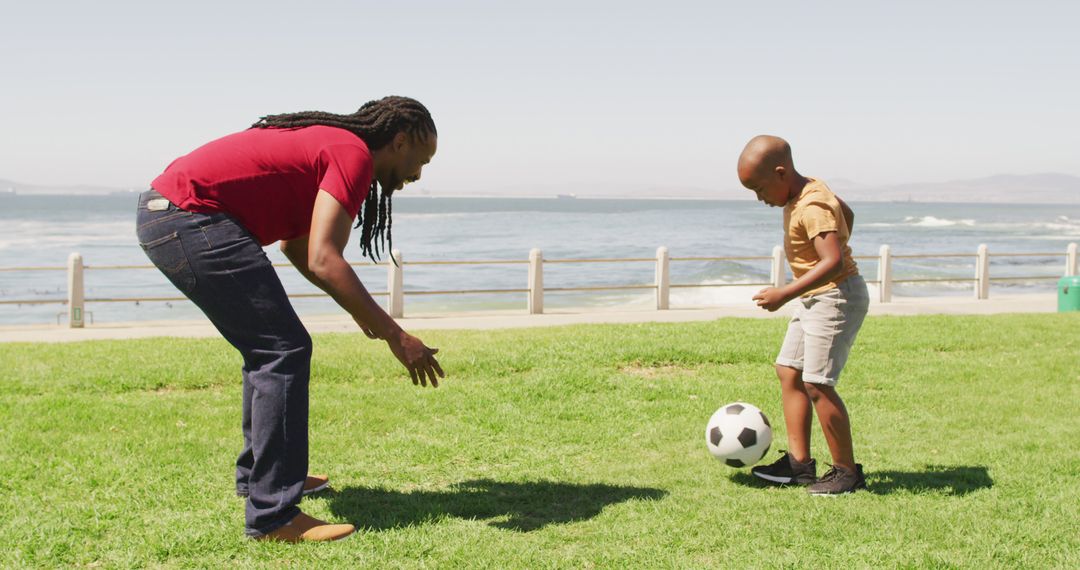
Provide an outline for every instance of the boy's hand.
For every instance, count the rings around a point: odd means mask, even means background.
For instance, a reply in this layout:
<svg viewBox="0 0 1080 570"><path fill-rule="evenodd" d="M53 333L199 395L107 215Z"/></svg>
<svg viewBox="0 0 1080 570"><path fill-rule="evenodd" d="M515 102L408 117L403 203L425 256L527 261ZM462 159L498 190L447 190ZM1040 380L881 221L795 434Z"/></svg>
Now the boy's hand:
<svg viewBox="0 0 1080 570"><path fill-rule="evenodd" d="M768 287L761 290L752 298L758 306L771 312L776 311L789 301L789 300L780 288Z"/></svg>

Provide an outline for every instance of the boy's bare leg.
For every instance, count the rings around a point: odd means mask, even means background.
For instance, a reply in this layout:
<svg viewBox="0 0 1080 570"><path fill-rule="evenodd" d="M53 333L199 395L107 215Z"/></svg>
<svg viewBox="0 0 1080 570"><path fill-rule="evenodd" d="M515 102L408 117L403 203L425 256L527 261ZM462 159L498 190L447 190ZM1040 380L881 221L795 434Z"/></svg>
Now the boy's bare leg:
<svg viewBox="0 0 1080 570"><path fill-rule="evenodd" d="M810 461L810 433L812 413L810 397L802 380L802 370L776 364L776 371L781 384L783 409L788 441L788 452L797 462L804 463Z"/></svg>
<svg viewBox="0 0 1080 570"><path fill-rule="evenodd" d="M848 413L842 400L834 387L825 385L807 383L805 387L813 403L833 460L833 464L852 471L856 469L853 453L853 446Z"/></svg>

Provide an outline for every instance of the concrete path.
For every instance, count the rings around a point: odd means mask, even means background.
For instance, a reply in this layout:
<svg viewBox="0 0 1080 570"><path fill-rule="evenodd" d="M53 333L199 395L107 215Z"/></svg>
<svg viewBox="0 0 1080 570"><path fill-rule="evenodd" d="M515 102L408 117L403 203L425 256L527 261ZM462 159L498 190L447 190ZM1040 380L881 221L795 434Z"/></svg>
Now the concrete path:
<svg viewBox="0 0 1080 570"><path fill-rule="evenodd" d="M438 329L492 329L555 326L588 323L622 323L702 321L728 317L753 318L787 318L793 309L790 304L776 313L769 313L749 303L693 309L651 310L605 310L553 311L540 315L530 315L522 311L510 311L475 313L455 313L409 316L398 321L406 330L415 331ZM41 325L0 326L0 342L68 342L88 340L163 337L215 337L219 334L208 321L158 321L90 324L82 329L72 329L65 326ZM870 315L1040 313L1056 312L1056 294L1037 295L999 295L987 300L978 300L968 297L896 298L889 304L872 303ZM360 332L349 316L343 315L304 317L303 321L311 333L334 332Z"/></svg>

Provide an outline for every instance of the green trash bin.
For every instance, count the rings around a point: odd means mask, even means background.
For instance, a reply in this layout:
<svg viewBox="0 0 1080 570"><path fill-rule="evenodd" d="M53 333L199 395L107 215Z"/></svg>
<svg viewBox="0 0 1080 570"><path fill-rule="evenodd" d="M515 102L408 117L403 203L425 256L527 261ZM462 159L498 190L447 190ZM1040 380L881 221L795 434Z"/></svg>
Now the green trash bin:
<svg viewBox="0 0 1080 570"><path fill-rule="evenodd" d="M1058 283L1058 312L1080 311L1080 275L1062 277Z"/></svg>

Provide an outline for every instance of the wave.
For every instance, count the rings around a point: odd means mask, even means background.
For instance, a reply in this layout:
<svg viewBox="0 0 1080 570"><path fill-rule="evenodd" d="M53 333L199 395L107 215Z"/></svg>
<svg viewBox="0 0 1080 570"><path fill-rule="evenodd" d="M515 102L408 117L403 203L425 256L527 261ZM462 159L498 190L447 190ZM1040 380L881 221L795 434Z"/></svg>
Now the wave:
<svg viewBox="0 0 1080 570"><path fill-rule="evenodd" d="M136 246L136 240L133 236L126 239L121 239L114 235L104 235L98 236L79 235L75 236L50 236L38 237L34 236L18 237L10 239L0 239L0 250L21 248L39 253L44 248L62 248L73 250L77 249L81 246L92 244L118 244Z"/></svg>
<svg viewBox="0 0 1080 570"><path fill-rule="evenodd" d="M907 216L904 220L905 224L914 226L925 227L945 227L961 225L971 227L976 225L975 220L971 219L963 219L953 220L928 216L919 217L911 216Z"/></svg>
<svg viewBox="0 0 1080 570"><path fill-rule="evenodd" d="M459 212L449 212L445 213L394 213L395 221L406 220L421 220L444 219L455 219L483 215L483 213Z"/></svg>
<svg viewBox="0 0 1080 570"><path fill-rule="evenodd" d="M1036 224L1036 228L1063 232L1067 235L1072 236L1080 235L1080 220L1072 219L1066 216L1060 215L1052 222Z"/></svg>
<svg viewBox="0 0 1080 570"><path fill-rule="evenodd" d="M933 216L906 216L902 222L871 222L856 225L863 227L875 227L879 228L898 227L944 227L959 226L972 227L976 225L975 219L952 219L940 218Z"/></svg>
<svg viewBox="0 0 1080 570"><path fill-rule="evenodd" d="M135 221L89 222L85 221L71 222L46 222L35 220L9 220L4 223L3 231L0 231L0 242L10 247L14 245L35 245L44 243L57 244L69 243L74 244L111 241L135 243Z"/></svg>
<svg viewBox="0 0 1080 570"><path fill-rule="evenodd" d="M1080 236L1080 219L1071 219L1066 216L1059 216L1052 221L1006 222L992 222L979 225L984 231L993 232L1005 231L1016 234L1011 236L1012 239L1048 239L1053 240Z"/></svg>
<svg viewBox="0 0 1080 570"><path fill-rule="evenodd" d="M1080 235L1080 219L1073 219L1063 215L1057 217L1052 221L1006 222L990 222L978 223L973 219L956 219L940 218L932 216L905 216L902 222L872 222L859 224L860 227L888 228L893 227L953 227L957 226L968 227L978 226L986 230L999 230L1003 229L1023 231L1030 230L1042 230L1054 232L1065 232L1069 235Z"/></svg>
<svg viewBox="0 0 1080 570"><path fill-rule="evenodd" d="M755 306L752 296L765 287L765 285L747 285L747 278L713 278L701 281L700 285L708 286L713 285L725 285L721 287L681 288L671 290L671 303L675 306L743 305Z"/></svg>

